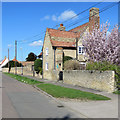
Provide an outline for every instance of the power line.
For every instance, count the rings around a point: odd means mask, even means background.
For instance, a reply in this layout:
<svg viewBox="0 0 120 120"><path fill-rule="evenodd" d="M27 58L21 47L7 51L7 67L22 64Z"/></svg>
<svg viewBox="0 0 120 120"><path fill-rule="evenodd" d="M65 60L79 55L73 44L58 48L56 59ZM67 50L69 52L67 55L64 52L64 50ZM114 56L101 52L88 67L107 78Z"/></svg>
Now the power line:
<svg viewBox="0 0 120 120"><path fill-rule="evenodd" d="M104 0L102 0L102 1L95 4L89 7L76 15L62 22L63 23L67 22L68 21L73 19L74 18L87 11L91 8L97 6L99 4L103 3ZM58 23L55 27L60 25ZM54 27L53 27L53 28L54 28Z"/></svg>
<svg viewBox="0 0 120 120"><path fill-rule="evenodd" d="M35 40L30 41L26 41L25 43L23 42L19 44L25 44L30 42L34 42L42 39L43 37L40 38Z"/></svg>
<svg viewBox="0 0 120 120"><path fill-rule="evenodd" d="M67 28L69 28L87 19L89 19L89 15L82 18L82 19L70 25L64 26ZM113 3L111 4L107 6L106 6L99 11L99 13L101 13L116 5L120 3ZM33 41L29 41L26 43L38 41L36 40L31 40ZM43 38L42 36L41 38L37 39L39 40ZM98 13L94 14L93 16L97 14ZM24 44L24 43L23 42L23 44Z"/></svg>
<svg viewBox="0 0 120 120"><path fill-rule="evenodd" d="M26 39L17 41L19 42L23 42L27 40L28 39L33 38L42 34L38 34L36 35L35 35Z"/></svg>
<svg viewBox="0 0 120 120"><path fill-rule="evenodd" d="M103 9L98 12L101 13L110 8L118 4L119 3L114 3L116 4L111 4L103 8L101 8ZM74 23L71 25L67 25L66 27L69 28L85 20L89 18L89 16L85 16L84 19L83 17L81 21L78 21ZM96 12L95 16L97 14ZM94 15L93 14L93 16L94 16ZM68 26L69 27L67 27L67 26Z"/></svg>
<svg viewBox="0 0 120 120"><path fill-rule="evenodd" d="M67 23L65 22L69 21L83 13L87 11L91 8L97 6L99 4L103 3L104 0L102 0L102 1L95 4L86 9L74 16L62 22L63 23ZM47 31L45 31L40 34L38 34L34 36L27 38L28 39L33 38L40 35L45 33ZM52 28L52 29L58 27L60 25L58 24L53 27ZM25 39L24 40L20 40L17 42L23 42L27 40ZM43 38L43 37L42 36L42 38Z"/></svg>

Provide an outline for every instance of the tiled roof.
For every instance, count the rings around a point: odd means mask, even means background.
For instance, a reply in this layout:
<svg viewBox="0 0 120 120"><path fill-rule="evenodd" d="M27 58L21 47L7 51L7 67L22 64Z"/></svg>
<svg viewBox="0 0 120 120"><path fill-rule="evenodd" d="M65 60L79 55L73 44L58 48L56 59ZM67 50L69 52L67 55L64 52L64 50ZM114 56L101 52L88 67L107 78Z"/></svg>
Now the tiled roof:
<svg viewBox="0 0 120 120"><path fill-rule="evenodd" d="M47 28L48 32L50 35L51 36L55 37L68 38L76 38L76 34L72 32L67 31L63 31L55 29Z"/></svg>
<svg viewBox="0 0 120 120"><path fill-rule="evenodd" d="M76 31L80 32L79 31L83 30L83 28L88 26L89 24L89 22L86 23L77 27L70 30L68 31L71 32L78 32Z"/></svg>
<svg viewBox="0 0 120 120"><path fill-rule="evenodd" d="M87 27L89 22L87 23L86 23L82 25L68 31L64 31L55 29L47 28L48 34L49 32L50 38L52 40L50 40L52 44L52 46L61 47L76 47L75 42L76 37L80 37L80 35L84 32L84 28ZM66 41L62 39L66 39L67 37L69 40L70 41Z"/></svg>
<svg viewBox="0 0 120 120"><path fill-rule="evenodd" d="M5 58L1 63L2 65L3 63L6 59L6 56Z"/></svg>
<svg viewBox="0 0 120 120"><path fill-rule="evenodd" d="M18 59L17 61L15 57L12 61L16 61L19 62Z"/></svg>
<svg viewBox="0 0 120 120"><path fill-rule="evenodd" d="M52 46L61 47L75 47L75 45L76 47L75 42L69 42L59 41L51 40Z"/></svg>
<svg viewBox="0 0 120 120"><path fill-rule="evenodd" d="M38 56L38 57L42 56L42 51Z"/></svg>

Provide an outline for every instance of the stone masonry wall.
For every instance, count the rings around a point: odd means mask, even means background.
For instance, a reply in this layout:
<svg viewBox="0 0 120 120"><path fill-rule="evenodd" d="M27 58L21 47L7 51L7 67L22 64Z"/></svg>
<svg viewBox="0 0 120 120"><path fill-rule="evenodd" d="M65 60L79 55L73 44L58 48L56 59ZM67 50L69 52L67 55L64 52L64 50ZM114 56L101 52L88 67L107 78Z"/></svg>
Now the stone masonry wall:
<svg viewBox="0 0 120 120"><path fill-rule="evenodd" d="M63 83L74 85L80 86L83 87L97 90L111 93L115 91L116 89L115 79L115 75L114 71L103 71L105 72L96 71L80 70L72 70L70 71L63 71ZM54 70L50 73L49 73L51 77L49 78L48 79L48 80L52 80L57 81L59 80L59 71Z"/></svg>
<svg viewBox="0 0 120 120"><path fill-rule="evenodd" d="M32 76L33 76L33 71L29 71L26 67L23 67L23 75ZM21 67L17 67L17 74L20 74L21 76L22 72L22 68ZM12 67L10 71L10 73L15 73L15 67ZM2 72L8 72L9 69L7 68L2 68ZM43 77L39 74L40 75L36 74L36 71L35 73L35 77L41 78Z"/></svg>
<svg viewBox="0 0 120 120"><path fill-rule="evenodd" d="M114 71L107 71L103 72L97 71L93 71L93 73L90 72L92 71L82 70L75 70L73 71L63 71L63 79L64 83L69 84L80 86L84 87L98 90L103 91L110 92L110 93L114 91L115 91L115 77L114 79L115 74Z"/></svg>
<svg viewBox="0 0 120 120"><path fill-rule="evenodd" d="M68 49L63 49L64 55L65 56L69 56L73 58L76 58L76 50Z"/></svg>
<svg viewBox="0 0 120 120"><path fill-rule="evenodd" d="M78 60L81 61L86 61L88 59L85 57L85 53L83 54L79 54L79 46L83 46L83 38L81 36L78 41L78 49L77 47L78 51ZM85 29L84 27L85 31L82 35L83 36L85 36L86 32L89 32L89 27L86 28Z"/></svg>
<svg viewBox="0 0 120 120"><path fill-rule="evenodd" d="M52 47L52 45L50 41L50 37L47 31L46 33L43 47L43 78L46 79L52 79L51 72L53 71L54 67L54 51ZM46 70L46 63L48 63L48 70ZM46 47L48 50L48 55L46 55Z"/></svg>

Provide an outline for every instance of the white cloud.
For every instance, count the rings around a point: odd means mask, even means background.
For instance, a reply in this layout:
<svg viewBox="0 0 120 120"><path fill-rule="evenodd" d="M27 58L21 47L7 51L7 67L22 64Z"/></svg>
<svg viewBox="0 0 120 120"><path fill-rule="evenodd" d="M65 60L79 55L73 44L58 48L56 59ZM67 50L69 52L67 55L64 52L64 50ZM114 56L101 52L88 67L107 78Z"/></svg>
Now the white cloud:
<svg viewBox="0 0 120 120"><path fill-rule="evenodd" d="M76 16L76 17L72 19L75 19L79 17L77 16L75 15L77 15L74 11L70 10L67 10L63 12L63 14L62 12L60 16L58 16L58 21L62 21L72 18L74 16Z"/></svg>
<svg viewBox="0 0 120 120"><path fill-rule="evenodd" d="M72 19L77 19L78 17L76 13L72 10L66 10L59 15L60 16L52 15L53 16L48 15L42 18L41 20L49 20L50 19L54 21L64 21L69 19L73 17L75 18ZM74 17L75 15L76 17Z"/></svg>
<svg viewBox="0 0 120 120"><path fill-rule="evenodd" d="M44 43L40 40L38 41L34 41L34 42L29 44L29 46L42 46L43 44Z"/></svg>
<svg viewBox="0 0 120 120"><path fill-rule="evenodd" d="M57 21L57 17L54 15L52 15L52 19L53 21Z"/></svg>
<svg viewBox="0 0 120 120"><path fill-rule="evenodd" d="M49 17L51 16L47 15L42 18L40 19L43 20L49 20L51 18Z"/></svg>

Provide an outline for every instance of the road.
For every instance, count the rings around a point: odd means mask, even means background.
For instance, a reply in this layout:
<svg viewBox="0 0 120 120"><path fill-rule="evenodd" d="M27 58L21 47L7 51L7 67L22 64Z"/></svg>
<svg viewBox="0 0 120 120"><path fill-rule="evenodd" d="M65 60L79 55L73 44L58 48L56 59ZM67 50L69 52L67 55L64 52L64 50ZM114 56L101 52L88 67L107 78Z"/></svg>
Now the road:
<svg viewBox="0 0 120 120"><path fill-rule="evenodd" d="M66 107L57 107L61 105L57 102L56 102L51 98L45 95L36 89L34 88L30 85L22 83L18 81L3 74L2 75L2 118L66 118L64 117L76 118L80 117L80 115L71 110L70 110Z"/></svg>

